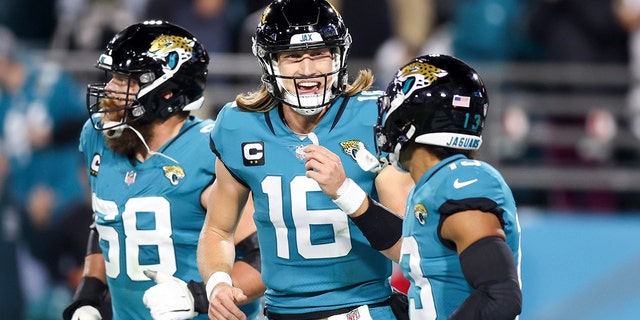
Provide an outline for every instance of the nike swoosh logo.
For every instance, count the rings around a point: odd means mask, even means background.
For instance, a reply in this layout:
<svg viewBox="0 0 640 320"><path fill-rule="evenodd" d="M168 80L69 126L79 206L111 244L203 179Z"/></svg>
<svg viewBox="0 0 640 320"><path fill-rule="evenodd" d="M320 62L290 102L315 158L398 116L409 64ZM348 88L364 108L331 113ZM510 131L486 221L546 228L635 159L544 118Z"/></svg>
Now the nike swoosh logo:
<svg viewBox="0 0 640 320"><path fill-rule="evenodd" d="M476 179L469 180L467 181L461 182L457 179L454 181L453 186L455 189L459 189L465 187L474 183L478 181L477 177Z"/></svg>

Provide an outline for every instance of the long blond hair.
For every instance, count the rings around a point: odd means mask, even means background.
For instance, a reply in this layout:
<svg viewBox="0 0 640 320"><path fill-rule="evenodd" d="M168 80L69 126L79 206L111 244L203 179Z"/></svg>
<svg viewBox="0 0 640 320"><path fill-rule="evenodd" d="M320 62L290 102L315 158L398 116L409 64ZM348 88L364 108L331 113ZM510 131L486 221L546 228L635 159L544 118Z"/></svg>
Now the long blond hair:
<svg viewBox="0 0 640 320"><path fill-rule="evenodd" d="M270 93L267 90L264 84L261 84L259 88L255 91L238 94L235 99L235 101L239 109L244 111L267 112L273 109L278 104L278 100L272 97ZM374 76L370 69L364 69L359 71L357 78L351 84L347 83L344 92L340 95L347 96L352 96L369 89L374 84Z"/></svg>

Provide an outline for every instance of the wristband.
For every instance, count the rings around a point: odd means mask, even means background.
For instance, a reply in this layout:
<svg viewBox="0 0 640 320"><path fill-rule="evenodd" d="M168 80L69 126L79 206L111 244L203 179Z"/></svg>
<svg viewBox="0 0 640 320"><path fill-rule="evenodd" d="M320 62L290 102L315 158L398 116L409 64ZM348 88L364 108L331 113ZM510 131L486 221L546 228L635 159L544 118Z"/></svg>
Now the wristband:
<svg viewBox="0 0 640 320"><path fill-rule="evenodd" d="M206 284L206 288L207 298L210 299L214 287L221 283L226 283L232 286L232 280L229 274L225 272L214 272L209 278Z"/></svg>
<svg viewBox="0 0 640 320"><path fill-rule="evenodd" d="M351 179L347 178L340 187L337 191L338 198L333 200L333 201L341 210L350 215L357 211L360 207L367 196L364 190L356 183Z"/></svg>

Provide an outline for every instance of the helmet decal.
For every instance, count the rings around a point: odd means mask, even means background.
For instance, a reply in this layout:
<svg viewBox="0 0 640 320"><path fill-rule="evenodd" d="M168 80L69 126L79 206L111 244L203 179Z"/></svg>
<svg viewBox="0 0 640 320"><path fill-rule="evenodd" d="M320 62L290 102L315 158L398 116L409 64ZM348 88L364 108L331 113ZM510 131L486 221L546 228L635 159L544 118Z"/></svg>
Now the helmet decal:
<svg viewBox="0 0 640 320"><path fill-rule="evenodd" d="M260 19L260 24L265 24L266 22L267 17L269 14L271 10L271 5L268 5L263 12Z"/></svg>
<svg viewBox="0 0 640 320"><path fill-rule="evenodd" d="M313 42L318 42L323 41L321 34L317 33L318 32L314 32L310 33L307 33L292 35L290 42L290 44L297 44Z"/></svg>
<svg viewBox="0 0 640 320"><path fill-rule="evenodd" d="M98 63L99 65L110 66L113 64L113 58L109 55L102 53L104 54L101 54L98 60Z"/></svg>
<svg viewBox="0 0 640 320"><path fill-rule="evenodd" d="M182 56L182 60L190 60L192 53L194 44L193 40L184 37L163 35L150 42L152 43L148 51L150 56L160 60L166 60L166 64L163 66L171 70L176 68L180 65L179 61Z"/></svg>
<svg viewBox="0 0 640 320"><path fill-rule="evenodd" d="M414 91L422 89L431 85L437 80L448 75L448 72L442 69L426 63L413 62L399 70L394 81L398 86L402 88L401 92L406 96L411 95Z"/></svg>
<svg viewBox="0 0 640 320"><path fill-rule="evenodd" d="M457 107L462 107L469 108L470 106L470 97L468 96L454 95L452 99L452 106ZM486 112L483 113L486 114Z"/></svg>

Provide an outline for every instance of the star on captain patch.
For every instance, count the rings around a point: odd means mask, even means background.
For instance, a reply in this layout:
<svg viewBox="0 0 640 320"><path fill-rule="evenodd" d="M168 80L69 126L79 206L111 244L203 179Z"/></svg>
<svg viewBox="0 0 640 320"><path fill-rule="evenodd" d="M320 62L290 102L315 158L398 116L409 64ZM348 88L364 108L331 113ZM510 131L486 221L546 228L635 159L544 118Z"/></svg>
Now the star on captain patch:
<svg viewBox="0 0 640 320"><path fill-rule="evenodd" d="M416 217L420 224L424 225L426 221L427 213L426 207L422 204L416 204L414 207L414 216Z"/></svg>
<svg viewBox="0 0 640 320"><path fill-rule="evenodd" d="M179 166L173 165L171 166L163 166L163 169L165 177L169 180L172 185L177 185L181 179L185 177L184 169Z"/></svg>

